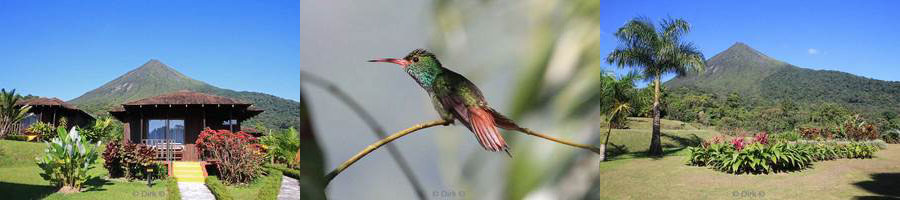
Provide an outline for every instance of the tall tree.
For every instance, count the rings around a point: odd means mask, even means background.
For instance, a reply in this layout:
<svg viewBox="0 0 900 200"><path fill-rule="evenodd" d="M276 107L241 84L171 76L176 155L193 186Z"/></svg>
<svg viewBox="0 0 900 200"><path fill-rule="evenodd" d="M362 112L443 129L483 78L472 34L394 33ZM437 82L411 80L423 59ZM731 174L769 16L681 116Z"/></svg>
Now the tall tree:
<svg viewBox="0 0 900 200"><path fill-rule="evenodd" d="M0 138L5 137L5 135L9 133L14 125L24 119L31 106L27 105L23 106L17 106L16 104L21 96L15 94L15 90L8 92L3 88L0 92Z"/></svg>
<svg viewBox="0 0 900 200"><path fill-rule="evenodd" d="M618 128L624 127L632 108L632 102L636 101L636 97L637 93L634 88L635 86L634 81L642 77L635 70L617 79L609 79L604 85L602 93L604 97L600 105L602 106L600 111L605 113L608 127L608 131L602 148L604 152L603 159L604 161L606 158L606 151L611 133L611 129L615 127Z"/></svg>
<svg viewBox="0 0 900 200"><path fill-rule="evenodd" d="M606 60L609 64L616 64L619 68L629 67L641 70L643 76L648 80L653 80L654 84L653 122L650 148L648 154L656 156L662 155L662 150L660 138L660 80L662 76L671 73L681 76L687 75L689 71L702 72L705 66L705 59L701 52L691 43L682 41L682 36L690 31L690 24L682 19L665 19L659 26L659 31L648 18L636 18L629 21L615 33L620 43L619 47L609 54Z"/></svg>

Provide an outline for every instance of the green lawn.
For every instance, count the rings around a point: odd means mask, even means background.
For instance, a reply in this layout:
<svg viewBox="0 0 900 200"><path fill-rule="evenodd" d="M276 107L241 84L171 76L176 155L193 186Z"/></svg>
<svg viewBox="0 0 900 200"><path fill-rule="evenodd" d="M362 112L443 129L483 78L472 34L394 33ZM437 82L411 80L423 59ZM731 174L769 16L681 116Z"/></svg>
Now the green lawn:
<svg viewBox="0 0 900 200"><path fill-rule="evenodd" d="M258 194L263 187L263 186L267 185L267 178L268 177L264 176L259 178L250 184L241 186L226 186L234 199L257 199ZM279 176L277 187L280 187L280 178Z"/></svg>
<svg viewBox="0 0 900 200"><path fill-rule="evenodd" d="M700 142L699 138L709 138L718 134L716 131L696 128L689 125L681 126L680 122L663 120L663 142L667 155L661 158L648 158L643 154L649 148L650 132L649 118L634 118L630 125L631 129L614 130L609 141L627 151L607 162L602 162L590 193L590 199L878 199L888 197L900 197L900 145L890 145L887 149L879 151L874 159L842 159L831 161L815 162L812 168L798 172L763 175L734 175L724 173L707 168L685 165L684 146L694 146Z"/></svg>
<svg viewBox="0 0 900 200"><path fill-rule="evenodd" d="M224 185L223 183L224 188L223 192L227 192L226 196L230 196L234 199L275 199L281 186L282 174L278 171L273 173L267 174L257 178L252 183L241 185Z"/></svg>
<svg viewBox="0 0 900 200"><path fill-rule="evenodd" d="M19 141L0 140L0 198L5 199L112 199L166 199L165 181L156 181L153 187L148 187L145 182L129 182L117 179L109 180L105 178L107 171L103 168L101 159L90 172L92 176L100 176L87 181L84 192L67 195L56 192L57 188L51 186L49 182L40 177L40 169L35 163L35 157L42 155L46 144L42 143L23 142Z"/></svg>
<svg viewBox="0 0 900 200"><path fill-rule="evenodd" d="M644 157L646 152L649 148L652 124L652 119L648 118L629 118L628 129L613 129L609 139L610 145L608 149L612 156L612 160L619 159L624 159L638 157ZM708 128L698 128L692 125L678 121L662 119L661 124L661 136L663 148L667 155L678 155L683 154L682 150L686 147L699 145L703 139L710 138L720 133ZM606 129L601 130L601 140L606 138Z"/></svg>

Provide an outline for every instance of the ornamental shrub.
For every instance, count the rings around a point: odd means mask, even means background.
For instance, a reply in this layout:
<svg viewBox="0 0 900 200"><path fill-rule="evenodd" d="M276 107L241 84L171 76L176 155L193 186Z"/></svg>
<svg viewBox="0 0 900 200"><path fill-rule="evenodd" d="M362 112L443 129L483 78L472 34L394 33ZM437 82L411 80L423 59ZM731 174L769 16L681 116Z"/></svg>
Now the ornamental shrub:
<svg viewBox="0 0 900 200"><path fill-rule="evenodd" d="M759 143L765 145L769 143L769 135L765 132L759 132L761 133L757 133L754 138L754 142Z"/></svg>
<svg viewBox="0 0 900 200"><path fill-rule="evenodd" d="M223 181L228 184L239 184L248 183L261 175L261 168L264 153L256 138L242 131L236 133L226 130L215 130L207 129L201 132L196 142L197 146L203 151L211 154L216 161L216 165L220 176Z"/></svg>
<svg viewBox="0 0 900 200"><path fill-rule="evenodd" d="M744 142L744 138L742 137L739 137L732 139L732 142L733 148L739 151L742 150L745 144Z"/></svg>
<svg viewBox="0 0 900 200"><path fill-rule="evenodd" d="M103 154L105 160L104 165L108 172L111 178L124 177L129 180L138 179L146 179L149 168L154 170L150 175L155 178L162 178L168 175L165 170L160 170L162 164L152 162L156 155L156 150L148 146L140 144L123 143L119 141L114 141L107 144L106 149Z"/></svg>
<svg viewBox="0 0 900 200"><path fill-rule="evenodd" d="M42 170L41 176L55 185L61 187L59 192L66 193L80 192L83 183L89 178L88 171L93 168L93 165L99 154L96 149L100 146L99 142L95 145L91 145L88 141L81 137L74 128L67 133L64 127L59 127L57 130L57 137L46 143L47 147L43 156L36 158L37 163Z"/></svg>
<svg viewBox="0 0 900 200"><path fill-rule="evenodd" d="M55 135L56 128L51 125L51 124L39 121L30 125L25 131L26 131L26 135L33 135L37 136L35 140L38 141L50 140L53 136L54 138L56 134Z"/></svg>
<svg viewBox="0 0 900 200"><path fill-rule="evenodd" d="M779 142L769 143L767 133L758 133L751 142L747 142L742 138L733 138L729 144L723 137L717 136L711 141L707 141L698 147L689 147L688 165L707 166L723 172L738 174L749 173L753 174L800 170L807 168L815 161L830 160L844 158L871 158L880 148L881 144L876 141L859 142L835 141L815 141Z"/></svg>
<svg viewBox="0 0 900 200"><path fill-rule="evenodd" d="M86 137L90 141L108 141L121 139L122 135L122 127L117 123L110 117L102 117L94 121L94 124L88 127L78 129L80 133Z"/></svg>
<svg viewBox="0 0 900 200"><path fill-rule="evenodd" d="M106 145L106 148L102 155L104 158L104 166L107 170L110 178L120 177L124 176L124 171L123 164L124 160L122 154L122 144L118 141L112 141Z"/></svg>
<svg viewBox="0 0 900 200"><path fill-rule="evenodd" d="M293 127L286 130L273 132L274 133L259 138L260 143L266 151L266 159L270 160L271 163L287 164L289 166L293 165L293 159L296 155L296 153L299 148L299 142L298 133Z"/></svg>
<svg viewBox="0 0 900 200"><path fill-rule="evenodd" d="M859 141L873 140L878 139L879 135L877 128L872 124L867 122L864 118L859 115L855 115L844 123L843 129L845 137L850 140Z"/></svg>
<svg viewBox="0 0 900 200"><path fill-rule="evenodd" d="M800 134L802 135L804 139L812 140L823 139L834 139L834 132L830 130L826 129L814 128L801 128L800 130Z"/></svg>

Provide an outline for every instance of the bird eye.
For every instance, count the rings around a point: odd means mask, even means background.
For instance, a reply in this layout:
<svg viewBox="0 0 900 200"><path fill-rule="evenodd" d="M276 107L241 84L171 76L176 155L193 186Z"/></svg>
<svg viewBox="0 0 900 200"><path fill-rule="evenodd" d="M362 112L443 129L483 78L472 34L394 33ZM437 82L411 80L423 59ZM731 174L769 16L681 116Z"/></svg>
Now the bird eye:
<svg viewBox="0 0 900 200"><path fill-rule="evenodd" d="M414 62L418 62L419 61L418 57L413 57L412 60Z"/></svg>

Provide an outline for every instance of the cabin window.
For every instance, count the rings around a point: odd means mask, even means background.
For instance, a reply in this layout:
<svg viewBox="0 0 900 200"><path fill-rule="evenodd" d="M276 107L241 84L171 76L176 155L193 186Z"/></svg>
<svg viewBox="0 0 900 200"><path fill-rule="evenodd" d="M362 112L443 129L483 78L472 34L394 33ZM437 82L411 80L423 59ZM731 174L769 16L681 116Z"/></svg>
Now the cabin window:
<svg viewBox="0 0 900 200"><path fill-rule="evenodd" d="M23 128L24 127L29 127L33 124L39 121L39 115L37 115L33 113L29 113L22 121Z"/></svg>
<svg viewBox="0 0 900 200"><path fill-rule="evenodd" d="M176 143L184 144L184 132L185 134L184 120L178 119L151 119L153 120L148 120L147 133L149 133L147 139L162 140L167 139L172 140ZM168 120L168 128L166 123ZM165 134L168 133L168 136Z"/></svg>

